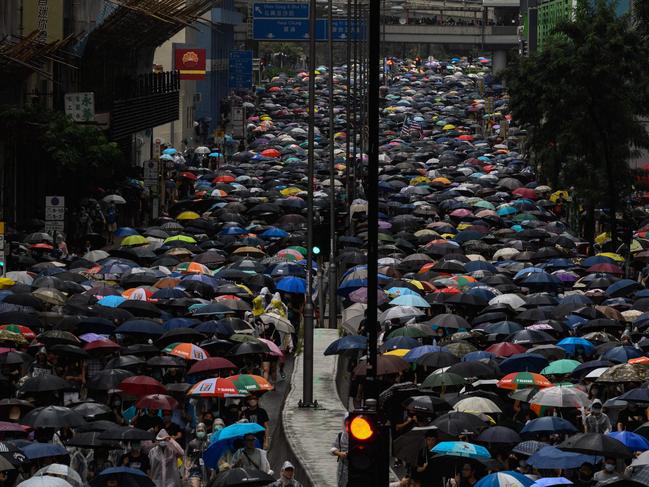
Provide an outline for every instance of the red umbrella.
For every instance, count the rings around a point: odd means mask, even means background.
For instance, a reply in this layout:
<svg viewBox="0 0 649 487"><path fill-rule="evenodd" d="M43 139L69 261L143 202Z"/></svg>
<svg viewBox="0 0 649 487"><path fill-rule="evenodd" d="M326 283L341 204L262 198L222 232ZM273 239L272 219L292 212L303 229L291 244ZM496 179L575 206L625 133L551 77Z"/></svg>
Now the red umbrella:
<svg viewBox="0 0 649 487"><path fill-rule="evenodd" d="M192 365L187 374L195 374L215 372L220 370L229 369L237 369L236 365L227 359L220 357L209 357L209 358L199 361Z"/></svg>
<svg viewBox="0 0 649 487"><path fill-rule="evenodd" d="M281 157L281 152L276 149L267 149L263 151L262 150L261 155L266 157L277 158Z"/></svg>
<svg viewBox="0 0 649 487"><path fill-rule="evenodd" d="M588 268L586 272L593 273L607 273L619 275L623 275L623 270L618 266L608 263L599 263L601 264L596 264Z"/></svg>
<svg viewBox="0 0 649 487"><path fill-rule="evenodd" d="M136 408L141 409L147 408L148 409L154 409L169 410L176 409L179 405L176 399L170 396L163 394L151 394L153 395L148 395L141 398L136 402Z"/></svg>
<svg viewBox="0 0 649 487"><path fill-rule="evenodd" d="M217 183L221 182L222 183L229 183L233 182L237 179L236 178L230 175L220 175L213 179L212 183Z"/></svg>
<svg viewBox="0 0 649 487"><path fill-rule="evenodd" d="M486 351L500 357L509 357L516 354L525 352L527 350L522 345L505 342L501 342L490 346L484 351Z"/></svg>
<svg viewBox="0 0 649 487"><path fill-rule="evenodd" d="M194 181L197 179L197 176L193 173L185 171L180 173L179 176L184 178L187 179Z"/></svg>
<svg viewBox="0 0 649 487"><path fill-rule="evenodd" d="M457 137L459 140L468 141L473 141L474 139L474 137L472 135L464 134Z"/></svg>
<svg viewBox="0 0 649 487"><path fill-rule="evenodd" d="M128 394L139 397L155 394L163 394L167 392L167 390L165 386L151 377L139 375L141 376L134 376L124 379L118 386L119 389Z"/></svg>
<svg viewBox="0 0 649 487"><path fill-rule="evenodd" d="M512 191L512 194L516 195L520 197L535 200L537 199L537 195L535 191L533 189L529 188L522 187L516 189Z"/></svg>
<svg viewBox="0 0 649 487"><path fill-rule="evenodd" d="M118 350L122 347L116 343L111 340L107 339L101 339L86 344L83 348L87 351L97 350L101 350L110 351Z"/></svg>

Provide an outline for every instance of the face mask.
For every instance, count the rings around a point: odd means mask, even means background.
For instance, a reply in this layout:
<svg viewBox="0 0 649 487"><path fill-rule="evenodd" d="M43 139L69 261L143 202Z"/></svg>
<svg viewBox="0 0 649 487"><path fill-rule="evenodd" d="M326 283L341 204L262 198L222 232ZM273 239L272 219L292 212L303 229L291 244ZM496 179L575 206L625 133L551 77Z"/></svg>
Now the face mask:
<svg viewBox="0 0 649 487"><path fill-rule="evenodd" d="M248 402L248 405L251 407L256 407L258 402L256 400L252 400Z"/></svg>
<svg viewBox="0 0 649 487"><path fill-rule="evenodd" d="M615 467L615 465L611 464L605 464L604 467L607 472L611 472L614 471Z"/></svg>
<svg viewBox="0 0 649 487"><path fill-rule="evenodd" d="M220 425L216 425L213 427L213 431L216 432L217 432L223 429L225 427L223 426L219 424Z"/></svg>
<svg viewBox="0 0 649 487"><path fill-rule="evenodd" d="M519 462L519 466L524 468L525 466L526 468L527 464L526 460L520 460Z"/></svg>
<svg viewBox="0 0 649 487"><path fill-rule="evenodd" d="M167 445L167 441L166 441L162 440L164 441L159 441L158 445L162 448L165 449Z"/></svg>
<svg viewBox="0 0 649 487"><path fill-rule="evenodd" d="M199 439L201 439L205 437L206 436L206 432L202 431L198 431L197 433L196 431L196 437Z"/></svg>

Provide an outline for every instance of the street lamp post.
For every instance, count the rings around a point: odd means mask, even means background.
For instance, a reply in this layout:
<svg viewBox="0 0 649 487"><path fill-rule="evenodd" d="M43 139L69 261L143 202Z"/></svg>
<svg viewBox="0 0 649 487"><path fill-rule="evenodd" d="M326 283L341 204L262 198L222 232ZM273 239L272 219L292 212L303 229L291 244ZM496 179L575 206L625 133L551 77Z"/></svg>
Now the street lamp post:
<svg viewBox="0 0 649 487"><path fill-rule="evenodd" d="M307 176L308 182L307 217L307 263L306 275L307 281L304 312L304 328L303 397L300 403L300 407L313 407L318 405L313 398L313 370L314 314L312 298L313 280L313 220L314 216L313 193L313 186L315 155L314 151L315 135L315 89L316 51L315 47L316 37L316 0L310 0L309 37L309 97L308 101L309 109L308 142L308 167Z"/></svg>
<svg viewBox="0 0 649 487"><path fill-rule="evenodd" d="M335 213L336 209L335 190L335 172L334 149L334 91L333 74L334 61L333 38L333 0L328 0L328 39L329 73L328 80L329 102L329 147L330 195L329 215L330 227L330 242L328 287L329 293L329 323L328 327L331 329L337 328L337 310L336 281L337 283L335 256L336 234L336 222ZM324 309L320 311L324 314Z"/></svg>

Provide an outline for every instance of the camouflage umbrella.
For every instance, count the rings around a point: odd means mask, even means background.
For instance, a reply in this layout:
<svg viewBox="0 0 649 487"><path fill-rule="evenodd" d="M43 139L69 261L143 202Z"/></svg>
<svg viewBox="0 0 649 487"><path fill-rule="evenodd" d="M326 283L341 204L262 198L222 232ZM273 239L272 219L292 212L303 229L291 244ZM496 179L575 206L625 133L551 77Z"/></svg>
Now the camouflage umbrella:
<svg viewBox="0 0 649 487"><path fill-rule="evenodd" d="M643 382L649 379L649 369L641 365L625 363L626 364L615 365L604 372L597 380L597 382L617 383L628 382Z"/></svg>

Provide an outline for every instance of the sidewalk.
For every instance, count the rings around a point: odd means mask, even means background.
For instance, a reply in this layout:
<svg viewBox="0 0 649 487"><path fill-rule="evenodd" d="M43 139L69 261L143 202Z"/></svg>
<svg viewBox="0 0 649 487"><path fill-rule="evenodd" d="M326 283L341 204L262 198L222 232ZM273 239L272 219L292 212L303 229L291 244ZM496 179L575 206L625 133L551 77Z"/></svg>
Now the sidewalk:
<svg viewBox="0 0 649 487"><path fill-rule="evenodd" d="M337 329L316 328L314 332L314 374L313 399L318 402L319 409L310 408L300 409L298 403L303 395L303 355L296 357L291 382L291 388L282 414L284 429L289 445L307 473L310 485L320 487L337 487L336 475L337 469L336 458L328 452L338 432L342 431L344 418L347 411L337 395L335 384L336 362L337 356L324 356L323 352L330 343L339 337Z"/></svg>

